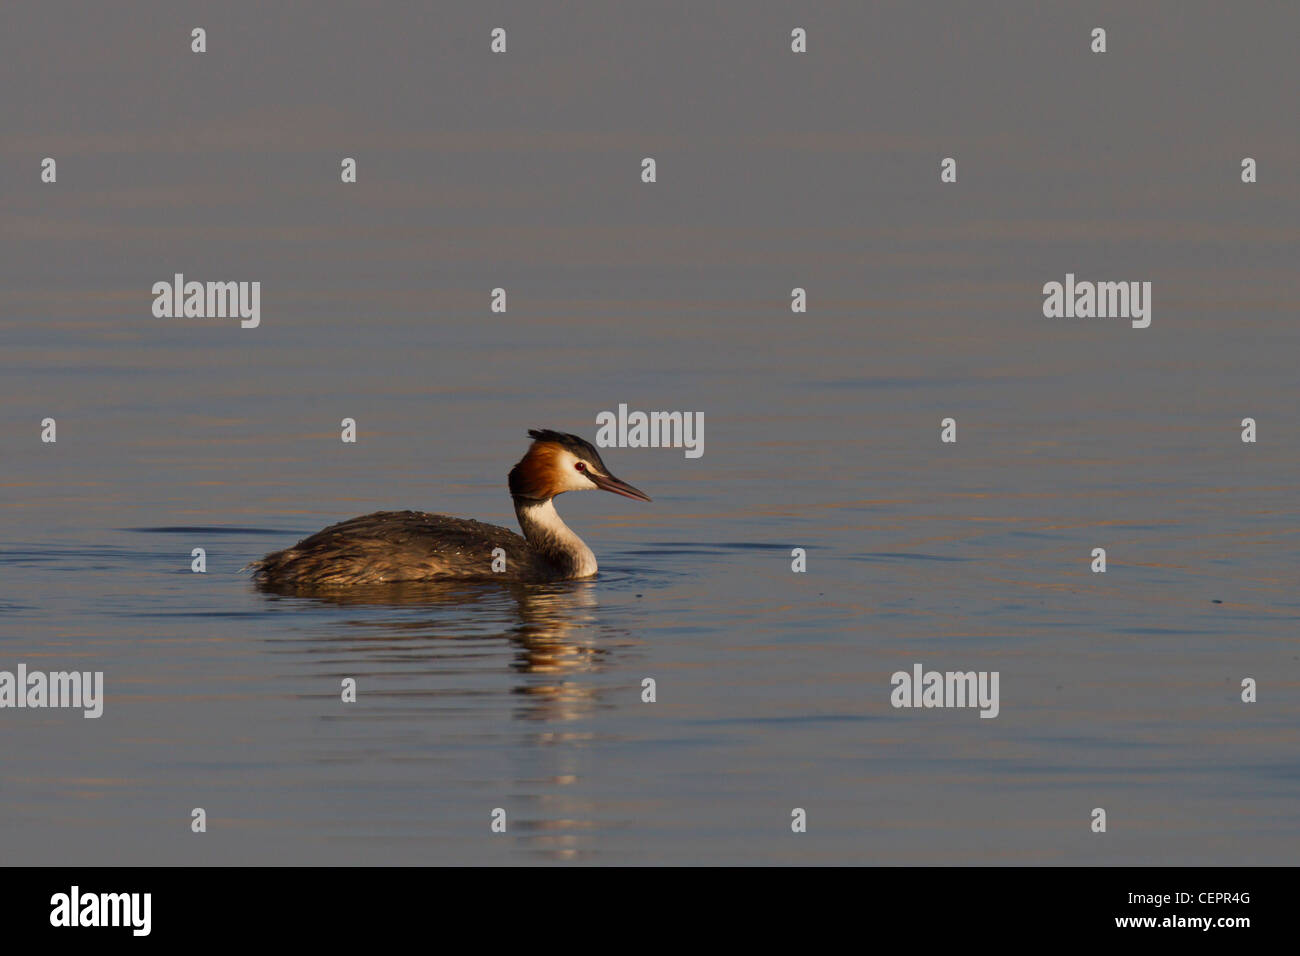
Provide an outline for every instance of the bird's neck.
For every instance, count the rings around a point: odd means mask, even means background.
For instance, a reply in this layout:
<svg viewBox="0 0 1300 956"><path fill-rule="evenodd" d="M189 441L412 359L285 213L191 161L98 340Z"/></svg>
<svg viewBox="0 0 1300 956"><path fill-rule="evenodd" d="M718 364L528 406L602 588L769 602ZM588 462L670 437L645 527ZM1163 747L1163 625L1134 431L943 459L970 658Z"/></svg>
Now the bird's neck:
<svg viewBox="0 0 1300 956"><path fill-rule="evenodd" d="M570 577L580 578L594 575L597 571L597 563L594 554L579 537L563 522L555 508L552 499L543 500L514 497L516 515L524 536L531 546L547 560L557 565Z"/></svg>

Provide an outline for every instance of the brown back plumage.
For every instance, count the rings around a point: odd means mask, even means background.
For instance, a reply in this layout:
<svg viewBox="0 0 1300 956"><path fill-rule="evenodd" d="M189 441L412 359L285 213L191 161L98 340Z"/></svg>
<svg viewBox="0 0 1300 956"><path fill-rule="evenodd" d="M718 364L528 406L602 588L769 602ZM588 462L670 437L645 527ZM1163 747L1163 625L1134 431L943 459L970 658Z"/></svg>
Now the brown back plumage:
<svg viewBox="0 0 1300 956"><path fill-rule="evenodd" d="M502 581L542 581L562 578L562 569L550 565L522 536L501 527L467 519L420 512L377 512L332 525L286 549L270 554L251 566L256 580L267 589L290 589L305 586L328 587L420 581L488 579ZM506 571L492 572L493 550L500 547L506 554Z"/></svg>

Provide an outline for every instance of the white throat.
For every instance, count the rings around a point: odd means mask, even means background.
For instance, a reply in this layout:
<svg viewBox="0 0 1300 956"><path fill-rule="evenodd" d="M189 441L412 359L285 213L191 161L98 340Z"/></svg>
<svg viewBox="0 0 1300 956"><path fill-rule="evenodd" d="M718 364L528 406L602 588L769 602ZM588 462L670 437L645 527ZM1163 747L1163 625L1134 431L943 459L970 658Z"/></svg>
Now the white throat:
<svg viewBox="0 0 1300 956"><path fill-rule="evenodd" d="M552 561L566 566L570 576L577 578L591 577L597 573L598 567L594 552L563 522L555 508L552 499L542 500L518 498L514 499L517 518L524 536L532 546Z"/></svg>

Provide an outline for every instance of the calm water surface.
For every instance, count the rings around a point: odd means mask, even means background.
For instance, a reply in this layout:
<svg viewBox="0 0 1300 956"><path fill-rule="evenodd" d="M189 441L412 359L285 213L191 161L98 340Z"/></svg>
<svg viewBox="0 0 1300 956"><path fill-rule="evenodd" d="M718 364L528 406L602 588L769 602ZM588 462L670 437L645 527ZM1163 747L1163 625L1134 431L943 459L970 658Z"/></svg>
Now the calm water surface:
<svg viewBox="0 0 1300 956"><path fill-rule="evenodd" d="M1300 164L1293 112L1295 25L1275 9L1250 19L1199 7L1128 35L1144 54L1089 73L1049 38L1082 27L1056 12L992 18L962 12L949 43L911 6L822 8L814 66L754 53L789 35L783 7L753 4L744 18L682 7L680 17L583 6L562 22L513 11L511 60L491 64L456 38L482 31L464 10L433 22L396 6L347 23L258 9L252 31L234 6L208 25L220 41L204 60L166 45L189 31L166 6L93 24L52 5L5 15L9 145L0 155L0 668L104 670L107 700L101 720L55 710L0 713L0 843L5 863L507 863L1294 864L1300 846L1300 550L1296 188L1281 171ZM595 435L595 414L619 405L705 414L704 457L669 449L609 449L608 465L655 501L566 494L557 504L602 563L598 580L563 585L359 592L335 601L263 594L238 569L334 521L381 508L442 511L514 526L504 480L534 426ZM174 274L263 282L262 325L152 318L150 285ZM1153 326L1043 319L1040 288L1065 276L1154 282ZM1002 712L891 709L889 675L917 663L939 670L999 670ZM662 162L653 193L636 181L637 162L653 150ZM937 184L937 157L961 156L960 186ZM340 151L361 155L358 185L337 184ZM1262 155L1260 184L1234 180L1244 151ZM60 156L58 189L37 182L35 158ZM794 285L809 289L809 314L789 313ZM487 311L493 287L509 288L509 313ZM72 74L42 51L75 45ZM1259 680L1259 703L1239 702L1242 677ZM1258 444L1238 440L1243 416L1259 420ZM1089 573L1092 548L1107 548L1109 572ZM359 422L358 444L338 441L343 417ZM958 419L958 444L938 442L946 416ZM1107 834L1088 831L1093 807L1108 810ZM44 417L58 419L57 444L38 441ZM207 810L208 834L190 833L192 808ZM808 833L790 833L793 807L807 809ZM190 573L194 547L207 549L207 574ZM489 832L496 807L508 811L509 833ZM808 573L790 572L794 547L807 549ZM641 702L643 678L657 680L657 703ZM850 37L889 37L866 55Z"/></svg>
<svg viewBox="0 0 1300 956"><path fill-rule="evenodd" d="M706 400L706 456L693 462L674 450L609 450L610 466L656 497L648 506L605 495L567 495L558 503L603 562L597 581L549 586L358 591L339 601L260 594L237 568L338 518L382 507L421 507L512 523L503 477L532 423L595 431L561 398L541 420L522 395L384 400L360 419L387 422L353 448L327 432L333 415L269 414L288 389L274 374L244 379L263 393L227 399L215 416L206 397L228 386L216 373L191 379L162 413L147 397L171 376L155 358L134 377L92 368L77 373L77 395L105 397L62 413L57 446L32 444L7 461L1 614L6 661L47 669L104 669L106 716L94 722L69 711L10 711L3 724L6 857L15 862L864 862L1289 862L1297 845L1296 630L1294 484L1275 446L1241 447L1228 421L1221 436L1123 412L1085 424L972 418L954 448L937 443L939 408L969 408L971 384L905 376L816 378L756 392L744 373L682 373ZM917 661L941 669L999 670L1002 712L892 710L888 675ZM1040 410L1071 390L1068 372L996 379L1009 407ZM1092 806L1106 806L1113 825L1105 843L1086 828ZM1236 701L1242 674L1262 681L1259 705ZM787 827L791 807L809 810L810 832L796 838ZM1089 552L1103 544L1111 557L1106 576L1088 573ZM211 816L206 839L187 831L194 806ZM489 834L489 812L506 808L510 835ZM790 573L790 547L807 548L809 573ZM189 572L191 548L207 549L208 574ZM339 702L342 678L358 680L358 703ZM129 347L104 345L107 360L131 364ZM640 702L642 678L656 678L658 702Z"/></svg>

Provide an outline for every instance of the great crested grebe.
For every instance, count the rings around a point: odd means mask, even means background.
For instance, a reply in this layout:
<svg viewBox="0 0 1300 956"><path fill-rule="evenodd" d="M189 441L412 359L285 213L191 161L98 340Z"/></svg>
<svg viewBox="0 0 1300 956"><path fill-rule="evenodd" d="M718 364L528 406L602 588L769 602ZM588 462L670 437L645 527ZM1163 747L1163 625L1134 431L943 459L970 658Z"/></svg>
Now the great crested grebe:
<svg viewBox="0 0 1300 956"><path fill-rule="evenodd" d="M595 447L576 435L535 429L528 432L534 443L509 473L508 484L523 537L502 527L444 515L410 511L373 513L332 525L290 547L250 564L257 582L269 588L316 587L480 579L516 582L541 582L586 578L597 574L595 554L563 523L552 502L562 492L601 489L638 500L651 501L648 496L610 474ZM505 570L492 571L498 548L504 552Z"/></svg>

